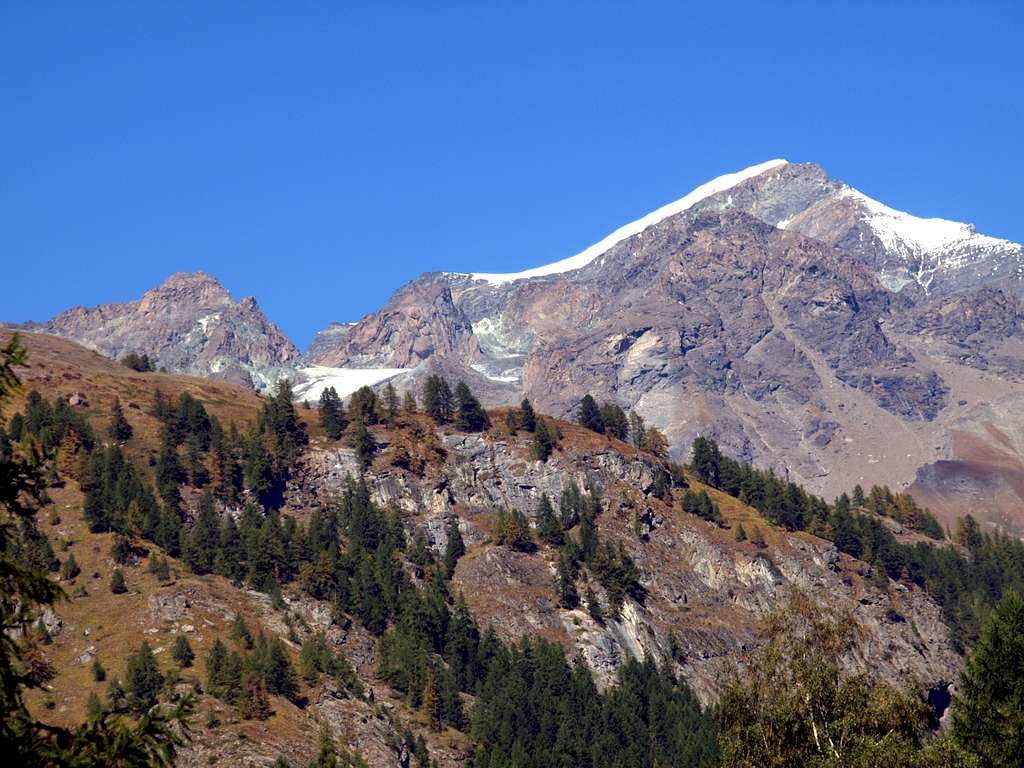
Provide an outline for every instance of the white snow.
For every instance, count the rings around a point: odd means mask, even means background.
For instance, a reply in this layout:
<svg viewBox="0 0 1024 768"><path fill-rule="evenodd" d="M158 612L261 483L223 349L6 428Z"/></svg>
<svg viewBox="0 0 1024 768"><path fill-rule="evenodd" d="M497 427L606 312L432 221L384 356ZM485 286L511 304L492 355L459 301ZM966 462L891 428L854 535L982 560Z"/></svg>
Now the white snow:
<svg viewBox="0 0 1024 768"><path fill-rule="evenodd" d="M785 230L787 226L788 226L792 219L790 217L785 219L781 220L776 224L776 228L781 230Z"/></svg>
<svg viewBox="0 0 1024 768"><path fill-rule="evenodd" d="M720 176L698 187L685 196L619 228L603 239L576 255L550 264L516 273L472 273L471 278L498 285L529 278L562 273L582 268L620 242L669 217L682 212L708 197L732 188L744 181L788 163L781 158L749 167L738 172Z"/></svg>
<svg viewBox="0 0 1024 768"><path fill-rule="evenodd" d="M324 366L311 366L298 369L305 379L294 386L294 393L296 400L308 400L312 402L318 400L323 391L330 387L334 387L340 397L350 395L363 386L373 386L412 369L402 368L339 368Z"/></svg>
<svg viewBox="0 0 1024 768"><path fill-rule="evenodd" d="M865 195L852 187L844 187L839 193L839 197L853 200L860 205L865 215L864 221L886 250L898 256L906 265L906 274L889 273L881 275L883 284L891 290L897 291L909 282L917 282L927 293L937 272L961 269L984 258L994 250L1014 252L1019 260L1024 254L1024 247L1009 241L978 234L972 225L938 218L923 218L893 209Z"/></svg>
<svg viewBox="0 0 1024 768"><path fill-rule="evenodd" d="M985 246L1010 244L1008 242L976 233L972 225L938 218L921 218L891 208L848 186L839 192L840 197L854 199L861 203L868 214L867 223L887 248L897 250L909 246L923 253L944 250L970 239L972 245Z"/></svg>
<svg viewBox="0 0 1024 768"><path fill-rule="evenodd" d="M505 383L516 382L520 381L520 376L514 373L515 369L507 369L498 374L491 374L483 364L471 364L470 367L492 381Z"/></svg>

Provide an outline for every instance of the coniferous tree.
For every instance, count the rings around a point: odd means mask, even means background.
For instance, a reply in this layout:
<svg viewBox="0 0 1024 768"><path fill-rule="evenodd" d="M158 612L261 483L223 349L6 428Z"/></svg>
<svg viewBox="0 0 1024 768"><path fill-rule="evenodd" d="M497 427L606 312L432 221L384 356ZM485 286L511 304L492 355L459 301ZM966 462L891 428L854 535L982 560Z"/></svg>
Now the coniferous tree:
<svg viewBox="0 0 1024 768"><path fill-rule="evenodd" d="M108 427L108 436L113 440L120 443L128 441L133 436L133 429L126 417L120 402L119 398L115 397L112 406L111 421Z"/></svg>
<svg viewBox="0 0 1024 768"><path fill-rule="evenodd" d="M692 447L692 453L691 466L694 472L701 481L713 487L718 488L720 484L721 463L722 459L718 446L714 441L699 435L694 441Z"/></svg>
<svg viewBox="0 0 1024 768"><path fill-rule="evenodd" d="M91 691L87 700L86 715L89 722L100 720L104 716L105 711L99 696L93 691Z"/></svg>
<svg viewBox="0 0 1024 768"><path fill-rule="evenodd" d="M490 426L488 415L466 383L460 381L456 386L454 395L455 401L455 424L457 428L466 431L482 431Z"/></svg>
<svg viewBox="0 0 1024 768"><path fill-rule="evenodd" d="M586 394L581 400L577 412L577 423L586 428L598 433L604 433L604 425L601 416L601 412L595 399L590 394Z"/></svg>
<svg viewBox="0 0 1024 768"><path fill-rule="evenodd" d="M531 445L534 458L545 463L557 445L557 436L556 427L548 422L548 420L538 416Z"/></svg>
<svg viewBox="0 0 1024 768"><path fill-rule="evenodd" d="M998 604L986 623L980 640L971 653L961 674L960 683L953 701L953 733L959 743L982 759L984 765L1001 768L1019 765L1024 751L1024 600L1019 593L1009 592Z"/></svg>
<svg viewBox="0 0 1024 768"><path fill-rule="evenodd" d="M93 678L96 682L103 682L106 678L106 671L98 657L94 657L91 667Z"/></svg>
<svg viewBox="0 0 1024 768"><path fill-rule="evenodd" d="M327 437L333 440L341 439L345 426L345 416L343 403L334 387L327 387L321 394L319 402L319 415L320 423Z"/></svg>
<svg viewBox="0 0 1024 768"><path fill-rule="evenodd" d="M544 493L541 497L536 514L537 530L540 539L551 546L560 547L564 542L563 526L556 516L548 495Z"/></svg>
<svg viewBox="0 0 1024 768"><path fill-rule="evenodd" d="M185 535L182 547L182 556L186 563L192 571L198 574L210 573L213 569L220 529L219 522L214 507L214 502L212 493L208 491L201 495L197 516L190 531Z"/></svg>
<svg viewBox="0 0 1024 768"><path fill-rule="evenodd" d="M373 435L362 420L357 419L352 421L348 429L347 440L348 445L355 453L361 468L365 469L370 466L377 451L377 443Z"/></svg>
<svg viewBox="0 0 1024 768"><path fill-rule="evenodd" d="M627 417L624 411L615 403L607 402L600 407L600 418L605 433L620 440L624 440L628 437L629 431L629 425Z"/></svg>
<svg viewBox="0 0 1024 768"><path fill-rule="evenodd" d="M184 668L192 665L194 658L194 652L187 638L183 635L178 635L175 640L172 650L172 656L179 665Z"/></svg>
<svg viewBox="0 0 1024 768"><path fill-rule="evenodd" d="M123 594L127 592L127 588L123 572L120 568L116 568L113 572L110 581L110 591L114 594Z"/></svg>
<svg viewBox="0 0 1024 768"><path fill-rule="evenodd" d="M422 397L424 411L439 424L448 423L452 417L452 393L448 382L442 377L436 374L431 374L425 381Z"/></svg>
<svg viewBox="0 0 1024 768"><path fill-rule="evenodd" d="M459 529L459 520L457 515L452 514L448 522L446 529L446 546L444 556L444 563L446 578L451 579L454 574L458 560L466 551L465 545Z"/></svg>
<svg viewBox="0 0 1024 768"><path fill-rule="evenodd" d="M231 639L247 650L252 648L254 643L252 635L247 624L241 614L236 614L232 626Z"/></svg>
<svg viewBox="0 0 1024 768"><path fill-rule="evenodd" d="M556 573L555 587L560 605L565 608L575 608L580 601L576 587L576 566L564 551L559 557Z"/></svg>
<svg viewBox="0 0 1024 768"><path fill-rule="evenodd" d="M537 419L536 414L529 399L525 397L520 404L518 421L519 427L528 432L533 433L537 425Z"/></svg>
<svg viewBox="0 0 1024 768"><path fill-rule="evenodd" d="M261 432L269 434L273 445L275 458L284 466L291 466L303 446L308 443L308 436L294 406L291 382L286 378L279 381L274 395L264 407L260 420Z"/></svg>
<svg viewBox="0 0 1024 768"><path fill-rule="evenodd" d="M353 421L359 421L366 425L372 425L380 422L381 405L373 389L368 386L362 386L351 395L348 406L349 418Z"/></svg>
<svg viewBox="0 0 1024 768"><path fill-rule="evenodd" d="M634 447L641 448L644 444L646 433L646 428L644 419L636 411L631 411L628 418L629 422L629 435Z"/></svg>
<svg viewBox="0 0 1024 768"><path fill-rule="evenodd" d="M157 696L163 685L164 681L149 643L145 640L140 649L128 659L125 680L125 689L127 696L127 706L135 715L141 715L156 703Z"/></svg>
<svg viewBox="0 0 1024 768"><path fill-rule="evenodd" d="M252 669L247 669L242 672L240 683L240 697L239 708L243 718L253 720L266 720L272 713L270 705L264 685L257 671Z"/></svg>

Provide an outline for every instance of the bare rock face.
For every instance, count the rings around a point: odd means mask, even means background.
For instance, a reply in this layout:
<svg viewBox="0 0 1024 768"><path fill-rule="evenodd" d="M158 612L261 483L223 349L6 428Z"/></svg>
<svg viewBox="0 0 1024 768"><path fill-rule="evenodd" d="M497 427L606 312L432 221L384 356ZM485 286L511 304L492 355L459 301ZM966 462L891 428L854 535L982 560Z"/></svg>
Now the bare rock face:
<svg viewBox="0 0 1024 768"><path fill-rule="evenodd" d="M252 296L236 302L219 282L204 273L177 273L135 302L102 305L92 308L78 307L65 311L43 325L42 330L77 341L117 360L130 352L146 353L159 366L172 371L216 378L262 389L273 382L276 370L285 368L298 359L298 350L264 315Z"/></svg>
<svg viewBox="0 0 1024 768"><path fill-rule="evenodd" d="M333 335L334 345L324 333L318 336L320 343L311 349L307 357L315 364L330 366L411 368L436 355L441 357L454 356L471 361L477 349L471 328L463 313L453 302L451 290L443 276L427 274L401 288L379 312L364 318L347 332Z"/></svg>

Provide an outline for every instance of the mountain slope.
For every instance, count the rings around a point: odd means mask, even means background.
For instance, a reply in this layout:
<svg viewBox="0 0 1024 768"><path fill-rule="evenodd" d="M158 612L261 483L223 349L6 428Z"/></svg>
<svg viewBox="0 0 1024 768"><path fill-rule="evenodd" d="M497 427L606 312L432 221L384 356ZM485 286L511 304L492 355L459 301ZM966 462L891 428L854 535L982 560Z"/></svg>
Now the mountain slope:
<svg viewBox="0 0 1024 768"><path fill-rule="evenodd" d="M492 404L513 402L525 393L550 412L568 415L585 392L635 410L667 433L678 452L698 434L714 435L732 454L771 466L831 496L862 482L906 487L933 461L957 460L958 434L994 446L990 424L1011 436L1002 449L1024 458L1024 441L1007 427L1024 415L1024 390L1017 361L1022 344L1019 272L1022 246L974 234L968 225L910 217L867 199L814 165L774 161L721 178L625 227L575 257L513 275L427 273L400 290L386 308L365 318L335 345L326 338L309 355L312 362L346 366L413 369L397 381L412 385L430 368L467 380ZM996 481L1006 491L990 520L1024 533L1024 499L1013 482ZM950 511L977 497L945 482L930 495ZM391 340L415 336L425 317L434 317L421 354L413 357Z"/></svg>
<svg viewBox="0 0 1024 768"><path fill-rule="evenodd" d="M258 388L267 388L276 378L275 372L286 368L299 358L298 351L279 329L266 318L252 296L236 302L221 284L204 273L176 273L136 301L70 309L36 327L43 331L75 340L116 359L130 352L145 353L167 370L211 377Z"/></svg>

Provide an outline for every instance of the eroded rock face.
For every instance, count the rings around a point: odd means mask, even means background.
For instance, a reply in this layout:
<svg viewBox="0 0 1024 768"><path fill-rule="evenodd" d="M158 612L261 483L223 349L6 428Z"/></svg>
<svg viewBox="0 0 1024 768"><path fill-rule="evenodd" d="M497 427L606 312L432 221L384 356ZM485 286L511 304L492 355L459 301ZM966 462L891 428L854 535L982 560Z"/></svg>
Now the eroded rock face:
<svg viewBox="0 0 1024 768"><path fill-rule="evenodd" d="M763 621L770 612L785 605L798 592L808 595L826 610L844 610L851 614L864 631L859 645L846 661L851 670L865 670L890 680L909 680L926 688L953 677L961 661L952 648L939 608L922 592L893 583L883 592L866 581L867 566L837 552L831 543L804 533L776 534L765 551L735 540L732 534L649 496L657 463L652 457L617 445L585 452L559 451L546 463L531 460L525 436L497 439L453 432L442 437L448 458L420 478L395 468L379 467L365 475L375 501L404 510L410 530L419 526L436 552L444 551L448 521L456 515L469 551L456 568L455 583L483 625L491 624L506 640L537 634L562 641L570 654L585 657L602 685L610 684L624 659L649 653L662 657L670 633L674 634L686 660L680 668L704 702L714 701L729 670L762 642ZM487 535L497 509L518 509L533 518L541 495L546 493L557 507L562 490L571 484L600 489L602 512L597 522L601 539L622 543L639 568L647 595L643 604L628 599L618 619L597 623L583 607L568 611L557 604L554 590L555 552L546 547L529 554L491 544ZM343 485L347 468L356 468L349 448L315 451L289 487L289 498L301 496L304 506L334 498ZM598 583L590 581L598 600L607 610L607 597Z"/></svg>
<svg viewBox="0 0 1024 768"><path fill-rule="evenodd" d="M176 273L137 301L69 309L41 326L41 330L75 340L117 360L130 352L146 353L160 367L173 371L222 379L257 388L265 388L276 380L276 373L298 360L299 352L277 327L268 320L251 296L236 302L220 283L204 273Z"/></svg>

